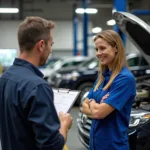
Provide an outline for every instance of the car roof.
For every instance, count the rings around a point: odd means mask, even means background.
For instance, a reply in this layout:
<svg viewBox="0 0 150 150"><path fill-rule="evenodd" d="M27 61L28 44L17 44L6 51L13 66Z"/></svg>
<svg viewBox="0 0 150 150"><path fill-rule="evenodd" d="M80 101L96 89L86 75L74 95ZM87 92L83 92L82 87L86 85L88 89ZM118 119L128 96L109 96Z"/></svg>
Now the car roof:
<svg viewBox="0 0 150 150"><path fill-rule="evenodd" d="M72 56L68 58L64 58L63 61L64 62L76 61L76 62L84 60L87 60L88 58L89 57L81 56L76 56L72 57Z"/></svg>

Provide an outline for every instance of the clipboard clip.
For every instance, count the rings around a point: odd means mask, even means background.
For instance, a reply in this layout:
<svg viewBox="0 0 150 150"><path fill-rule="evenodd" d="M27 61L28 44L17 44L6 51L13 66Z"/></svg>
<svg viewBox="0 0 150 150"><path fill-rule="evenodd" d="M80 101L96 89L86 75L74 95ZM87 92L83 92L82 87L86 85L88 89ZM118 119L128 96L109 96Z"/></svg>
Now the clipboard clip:
<svg viewBox="0 0 150 150"><path fill-rule="evenodd" d="M61 88L57 90L59 91L57 92L62 93L69 93L70 89Z"/></svg>

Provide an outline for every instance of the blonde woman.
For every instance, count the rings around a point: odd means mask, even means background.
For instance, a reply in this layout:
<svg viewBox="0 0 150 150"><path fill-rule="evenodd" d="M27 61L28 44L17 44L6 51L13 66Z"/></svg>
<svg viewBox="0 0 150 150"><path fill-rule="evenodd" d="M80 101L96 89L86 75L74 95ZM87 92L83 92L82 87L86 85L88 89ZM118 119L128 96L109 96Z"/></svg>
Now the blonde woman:
<svg viewBox="0 0 150 150"><path fill-rule="evenodd" d="M92 124L90 134L90 146L89 150L129 150L129 147L127 133L132 105L136 94L136 85L134 77L130 71L129 71L125 55L125 51L123 43L119 35L115 31L111 30L105 30L98 34L94 40L96 48L96 55L100 62L100 69L99 76L96 81L93 87L90 91L86 99L82 105L82 109L83 113L87 115L90 118L92 118Z"/></svg>

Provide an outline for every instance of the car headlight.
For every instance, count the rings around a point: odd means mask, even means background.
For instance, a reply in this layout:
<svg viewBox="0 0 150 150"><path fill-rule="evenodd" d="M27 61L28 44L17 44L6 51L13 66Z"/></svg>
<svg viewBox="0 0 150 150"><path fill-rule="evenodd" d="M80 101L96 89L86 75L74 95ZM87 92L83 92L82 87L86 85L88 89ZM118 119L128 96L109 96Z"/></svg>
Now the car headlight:
<svg viewBox="0 0 150 150"><path fill-rule="evenodd" d="M61 79L62 76L60 75L62 74L56 73L57 74L53 73L52 75L48 77L47 81L49 82L47 83L54 84L55 81L56 83L56 79Z"/></svg>
<svg viewBox="0 0 150 150"><path fill-rule="evenodd" d="M57 73L56 76L56 78L61 78L63 76L61 74Z"/></svg>
<svg viewBox="0 0 150 150"><path fill-rule="evenodd" d="M60 77L62 77L62 79L69 80L71 79L75 81L76 79L77 81L77 77L78 78L80 74L78 72L74 71L73 72L68 74L64 74Z"/></svg>
<svg viewBox="0 0 150 150"><path fill-rule="evenodd" d="M145 123L149 121L150 119L150 114L144 113L140 113L142 114L138 114L132 115L131 113L129 126L131 129L132 127L136 127Z"/></svg>

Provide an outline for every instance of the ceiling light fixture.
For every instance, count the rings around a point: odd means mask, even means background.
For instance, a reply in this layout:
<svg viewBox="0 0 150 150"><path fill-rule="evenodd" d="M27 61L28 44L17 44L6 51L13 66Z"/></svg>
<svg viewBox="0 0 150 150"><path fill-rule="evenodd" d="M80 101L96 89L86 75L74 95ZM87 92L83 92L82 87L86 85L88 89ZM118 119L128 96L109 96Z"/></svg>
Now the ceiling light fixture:
<svg viewBox="0 0 150 150"><path fill-rule="evenodd" d="M115 20L113 19L110 20L106 22L108 23L105 23L109 26L112 26L116 24Z"/></svg>
<svg viewBox="0 0 150 150"><path fill-rule="evenodd" d="M87 9L81 8L77 8L75 11L76 13L81 14L86 13L91 14L95 14L99 11L97 9L93 8L85 8Z"/></svg>
<svg viewBox="0 0 150 150"><path fill-rule="evenodd" d="M93 34L94 33L98 33L102 31L102 28L98 27L96 27L92 29Z"/></svg>
<svg viewBox="0 0 150 150"><path fill-rule="evenodd" d="M19 11L19 9L17 8L0 8L0 13L18 13Z"/></svg>

